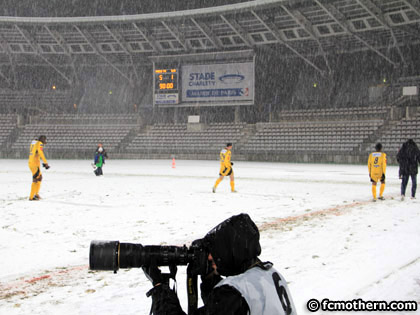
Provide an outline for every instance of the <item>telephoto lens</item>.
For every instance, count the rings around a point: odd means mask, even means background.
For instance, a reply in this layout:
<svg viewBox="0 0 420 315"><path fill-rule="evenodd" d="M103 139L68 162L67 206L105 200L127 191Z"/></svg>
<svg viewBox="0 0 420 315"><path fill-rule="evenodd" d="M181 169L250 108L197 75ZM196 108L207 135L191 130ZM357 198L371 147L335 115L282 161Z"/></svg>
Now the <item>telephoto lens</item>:
<svg viewBox="0 0 420 315"><path fill-rule="evenodd" d="M92 241L90 245L89 260L89 266L90 270L111 270L115 272L119 269L118 257L119 245L120 245L119 241Z"/></svg>
<svg viewBox="0 0 420 315"><path fill-rule="evenodd" d="M189 250L185 245L181 247L177 246L170 246L152 245L144 246L140 244L126 243L121 243L118 241L96 241L91 242L90 246L89 263L90 270L110 270L117 272L119 268L138 268L154 264L157 266L182 265L186 265L196 259L197 254L202 251L195 248Z"/></svg>

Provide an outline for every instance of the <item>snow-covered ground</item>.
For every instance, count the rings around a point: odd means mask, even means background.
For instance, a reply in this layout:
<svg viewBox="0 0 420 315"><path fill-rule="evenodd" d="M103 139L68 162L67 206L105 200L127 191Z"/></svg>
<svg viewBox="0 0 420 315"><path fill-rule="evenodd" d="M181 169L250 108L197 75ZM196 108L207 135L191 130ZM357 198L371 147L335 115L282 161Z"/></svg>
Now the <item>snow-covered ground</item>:
<svg viewBox="0 0 420 315"><path fill-rule="evenodd" d="M306 304L310 298L337 300L413 300L420 303L420 199L399 201L400 184L397 167L388 166L385 201L371 202L371 191L366 165L341 165L238 162L234 165L238 194L231 194L227 178L220 184L216 195L211 192L219 167L218 161L176 161L176 168L172 168L170 160L111 160L105 165L103 178L94 176L90 161L50 160L51 170L43 170L44 178L40 193L44 200L37 202L27 201L32 178L26 160L0 160L0 314L148 314L152 300L144 295L152 287L140 269L120 270L117 275L110 272L94 272L87 270L90 240L117 240L148 245L189 245L193 240L203 237L211 228L232 215L247 212L261 229L262 259L271 261L288 282L298 313L307 314ZM185 284L185 266L178 269L178 295L185 311L187 303Z"/></svg>

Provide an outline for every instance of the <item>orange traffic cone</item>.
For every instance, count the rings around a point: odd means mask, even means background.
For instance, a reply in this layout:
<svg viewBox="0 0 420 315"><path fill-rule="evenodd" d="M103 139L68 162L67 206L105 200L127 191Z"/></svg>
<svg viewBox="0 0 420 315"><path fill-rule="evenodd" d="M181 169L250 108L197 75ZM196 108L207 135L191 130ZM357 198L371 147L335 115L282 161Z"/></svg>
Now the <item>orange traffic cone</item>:
<svg viewBox="0 0 420 315"><path fill-rule="evenodd" d="M176 168L175 158L173 158L172 161L172 168Z"/></svg>

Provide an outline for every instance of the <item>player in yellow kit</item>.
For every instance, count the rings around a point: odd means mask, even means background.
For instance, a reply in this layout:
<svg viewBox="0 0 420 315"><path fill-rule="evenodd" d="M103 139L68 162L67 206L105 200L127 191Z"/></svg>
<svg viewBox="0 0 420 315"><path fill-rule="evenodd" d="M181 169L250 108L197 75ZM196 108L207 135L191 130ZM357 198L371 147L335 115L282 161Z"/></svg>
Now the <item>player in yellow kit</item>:
<svg viewBox="0 0 420 315"><path fill-rule="evenodd" d="M225 176L230 176L230 180L231 192L236 192L235 188L234 177L233 169L232 168L233 162L231 162L231 155L232 143L227 143L226 147L220 151L220 165L219 178L217 179L215 184L212 190L214 194L216 191L217 186L218 186Z"/></svg>
<svg viewBox="0 0 420 315"><path fill-rule="evenodd" d="M34 140L31 142L29 158L28 163L30 169L32 173L33 180L32 181L31 190L29 200L37 200L41 199L38 193L41 185L42 177L40 166L40 159L44 160L43 166L48 170L49 166L44 154L43 149L46 142L46 136L41 135L38 140Z"/></svg>
<svg viewBox="0 0 420 315"><path fill-rule="evenodd" d="M384 200L383 194L385 187L386 160L386 154L382 152L382 143L377 143L375 147L376 152L372 152L369 156L368 163L368 167L370 179L372 183L372 189L373 201L376 201L377 191L377 181L381 181L380 191L379 198L380 200Z"/></svg>

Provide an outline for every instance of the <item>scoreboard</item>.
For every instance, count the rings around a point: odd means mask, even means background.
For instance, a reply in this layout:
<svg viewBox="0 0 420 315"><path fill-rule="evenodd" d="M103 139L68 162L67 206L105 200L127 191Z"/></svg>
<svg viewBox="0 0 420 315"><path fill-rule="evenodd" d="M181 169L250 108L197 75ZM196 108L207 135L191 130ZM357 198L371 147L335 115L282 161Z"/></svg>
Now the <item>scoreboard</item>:
<svg viewBox="0 0 420 315"><path fill-rule="evenodd" d="M168 68L164 69L162 68L158 68L154 70L154 104L170 105L171 104L178 104L179 100L178 73L179 75L178 69L174 68Z"/></svg>
<svg viewBox="0 0 420 315"><path fill-rule="evenodd" d="M155 69L155 91L159 92L168 91L172 92L173 91L178 91L178 70L176 69Z"/></svg>
<svg viewBox="0 0 420 315"><path fill-rule="evenodd" d="M254 60L245 60L240 62L222 63L215 63L211 62L202 64L190 63L170 63L157 65L153 62L153 105L159 105L163 107L167 107L176 106L176 107L222 105L250 105L254 104L254 89L255 81Z"/></svg>

